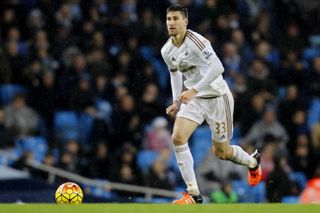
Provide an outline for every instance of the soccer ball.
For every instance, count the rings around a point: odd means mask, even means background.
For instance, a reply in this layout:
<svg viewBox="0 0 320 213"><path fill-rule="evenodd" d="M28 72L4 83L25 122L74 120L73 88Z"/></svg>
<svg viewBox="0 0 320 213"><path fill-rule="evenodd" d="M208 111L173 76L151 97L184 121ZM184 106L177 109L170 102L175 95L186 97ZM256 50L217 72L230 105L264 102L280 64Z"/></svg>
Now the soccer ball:
<svg viewBox="0 0 320 213"><path fill-rule="evenodd" d="M83 193L81 189L76 183L70 182L66 182L58 187L55 194L55 199L57 204L78 204L82 203L83 197Z"/></svg>

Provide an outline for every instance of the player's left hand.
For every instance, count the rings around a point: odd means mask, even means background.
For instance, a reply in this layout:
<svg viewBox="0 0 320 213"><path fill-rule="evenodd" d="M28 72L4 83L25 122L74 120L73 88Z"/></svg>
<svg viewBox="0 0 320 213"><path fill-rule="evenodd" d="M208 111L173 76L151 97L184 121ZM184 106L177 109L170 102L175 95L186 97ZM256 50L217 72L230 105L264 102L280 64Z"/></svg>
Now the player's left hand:
<svg viewBox="0 0 320 213"><path fill-rule="evenodd" d="M181 102L182 100L182 103L186 104L199 92L193 88L191 89L190 89L181 93L181 94L178 98Z"/></svg>

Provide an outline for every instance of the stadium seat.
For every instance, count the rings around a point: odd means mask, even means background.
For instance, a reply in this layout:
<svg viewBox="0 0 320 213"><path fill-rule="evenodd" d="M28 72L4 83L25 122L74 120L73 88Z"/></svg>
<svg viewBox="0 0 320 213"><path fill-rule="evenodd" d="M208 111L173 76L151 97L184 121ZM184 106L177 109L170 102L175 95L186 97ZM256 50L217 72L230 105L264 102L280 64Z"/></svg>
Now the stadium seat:
<svg viewBox="0 0 320 213"><path fill-rule="evenodd" d="M86 190L84 191L90 191L90 194L93 196L102 198L106 198L111 199L114 195L115 194L105 188L89 185L83 185L82 188ZM107 180L97 179L95 179L95 181L100 183L101 184L107 184L108 182Z"/></svg>
<svg viewBox="0 0 320 213"><path fill-rule="evenodd" d="M239 198L239 202L244 203L258 203L265 202L266 200L266 187L265 182L262 182L254 187L250 187L247 182L245 182L241 180L236 180L232 181L233 190L235 191Z"/></svg>
<svg viewBox="0 0 320 213"><path fill-rule="evenodd" d="M23 152L24 152L28 151L32 153L35 161L40 162L43 160L48 150L48 145L46 139L40 136L37 136L33 137L28 137L24 138L19 141L21 145Z"/></svg>
<svg viewBox="0 0 320 213"><path fill-rule="evenodd" d="M59 141L65 141L73 139L78 140L80 132L79 131L79 125L78 118L76 112L72 111L59 111L55 113L54 118L54 123L55 135Z"/></svg>
<svg viewBox="0 0 320 213"><path fill-rule="evenodd" d="M283 203L291 204L295 204L299 203L299 196L286 196L282 198L281 201Z"/></svg>
<svg viewBox="0 0 320 213"><path fill-rule="evenodd" d="M154 49L152 47L146 46L141 46L139 50L140 50L140 52L143 57L144 58L148 61L151 61L154 57Z"/></svg>
<svg viewBox="0 0 320 213"><path fill-rule="evenodd" d="M152 66L156 69L155 70L158 76L158 82L161 89L166 89L167 87L169 74L167 71L167 67L164 62L156 58L154 48L147 46L141 46L139 50L143 58L153 65Z"/></svg>
<svg viewBox="0 0 320 213"><path fill-rule="evenodd" d="M15 146L14 148L8 149L7 149L4 151L11 157L9 158L5 156L0 155L0 165L7 165L11 166L16 160L17 159L21 157L23 153L22 147L19 151ZM14 158L11 158L12 157Z"/></svg>
<svg viewBox="0 0 320 213"><path fill-rule="evenodd" d="M153 163L156 159L159 153L157 151L143 150L141 151L139 151L137 155L137 163L142 172L147 173L147 172L149 168Z"/></svg>
<svg viewBox="0 0 320 213"><path fill-rule="evenodd" d="M310 130L314 124L318 122L320 122L320 100L318 99L313 99L310 107L308 111L308 114L307 119L308 117L307 123Z"/></svg>
<svg viewBox="0 0 320 213"><path fill-rule="evenodd" d="M279 101L285 98L286 94L286 87L284 86L280 86L278 89L277 101Z"/></svg>
<svg viewBox="0 0 320 213"><path fill-rule="evenodd" d="M2 105L6 105L10 103L16 94L17 95L19 93L25 92L25 88L23 86L16 84L2 84L4 85L0 86L0 97L1 103Z"/></svg>
<svg viewBox="0 0 320 213"><path fill-rule="evenodd" d="M5 163L6 159L2 156L0 154L0 165L6 165L6 161Z"/></svg>
<svg viewBox="0 0 320 213"><path fill-rule="evenodd" d="M303 60L305 61L310 62L316 57L320 56L320 48L312 47L308 48L305 48L303 52Z"/></svg>
<svg viewBox="0 0 320 213"><path fill-rule="evenodd" d="M307 179L306 175L302 172L292 172L292 174L291 172L289 176L290 180L291 180L297 183L300 188L300 189L304 189L306 187L307 183Z"/></svg>
<svg viewBox="0 0 320 213"><path fill-rule="evenodd" d="M238 127L234 127L233 130L233 136L231 140L230 139L230 144L235 145L239 145L240 141L240 136L241 138L240 132L240 128Z"/></svg>
<svg viewBox="0 0 320 213"><path fill-rule="evenodd" d="M93 119L90 115L83 113L81 113L78 118L79 130L79 142L83 144L85 144L89 142L88 140L89 140L91 134L93 123Z"/></svg>
<svg viewBox="0 0 320 213"><path fill-rule="evenodd" d="M276 67L279 67L280 63L280 55L279 51L275 50L271 51L267 56L267 61L271 63Z"/></svg>
<svg viewBox="0 0 320 213"><path fill-rule="evenodd" d="M236 180L232 181L232 186L234 191L235 191L239 198L239 202L243 203L244 202L253 202L253 195L251 194L249 194L250 188L249 190L249 185L245 182L241 180Z"/></svg>
<svg viewBox="0 0 320 213"><path fill-rule="evenodd" d="M254 187L250 187L250 191L252 191L249 193L253 194L253 196L254 200L252 200L256 203L261 203L266 201L266 186L265 182L261 181L263 182L261 182L257 185Z"/></svg>

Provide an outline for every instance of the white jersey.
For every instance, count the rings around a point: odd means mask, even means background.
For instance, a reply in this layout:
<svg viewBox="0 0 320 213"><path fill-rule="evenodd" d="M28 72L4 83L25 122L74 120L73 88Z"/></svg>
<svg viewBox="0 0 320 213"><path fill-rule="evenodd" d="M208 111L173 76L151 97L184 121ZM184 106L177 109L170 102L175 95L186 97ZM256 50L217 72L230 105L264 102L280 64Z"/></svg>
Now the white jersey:
<svg viewBox="0 0 320 213"><path fill-rule="evenodd" d="M187 30L184 40L180 47L173 46L171 37L161 49L162 56L171 73L177 71L181 72L185 79L184 86L189 89L194 88L198 91L197 97L215 97L220 96L228 92L229 90L228 86L221 74L224 70L220 60L219 60L210 43L211 42L199 34L190 30ZM204 78L210 79L209 82L202 82ZM197 83L206 83L200 87Z"/></svg>

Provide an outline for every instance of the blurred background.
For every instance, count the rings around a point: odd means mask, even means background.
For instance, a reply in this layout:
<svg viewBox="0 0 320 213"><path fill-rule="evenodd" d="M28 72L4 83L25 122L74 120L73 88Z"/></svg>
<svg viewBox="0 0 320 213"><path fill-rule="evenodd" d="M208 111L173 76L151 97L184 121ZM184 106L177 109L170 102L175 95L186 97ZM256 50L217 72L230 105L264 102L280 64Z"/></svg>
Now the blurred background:
<svg viewBox="0 0 320 213"><path fill-rule="evenodd" d="M259 147L262 155L263 182L254 188L247 186L247 169L215 158L211 153L210 130L204 125L197 129L190 141L200 187L208 202L223 203L250 202L320 202L320 37L320 2L315 0L82 0L1 0L0 9L0 202L54 202L54 191L59 184L67 180L77 182L85 192L85 202L168 202L185 188L174 159L170 139L173 120L165 116L165 109L171 102L171 93L169 73L159 51L168 38L165 23L166 8L176 2L189 8L189 28L200 33L209 40L225 67L224 75L235 97L234 136L231 143L241 145L248 153Z"/></svg>

